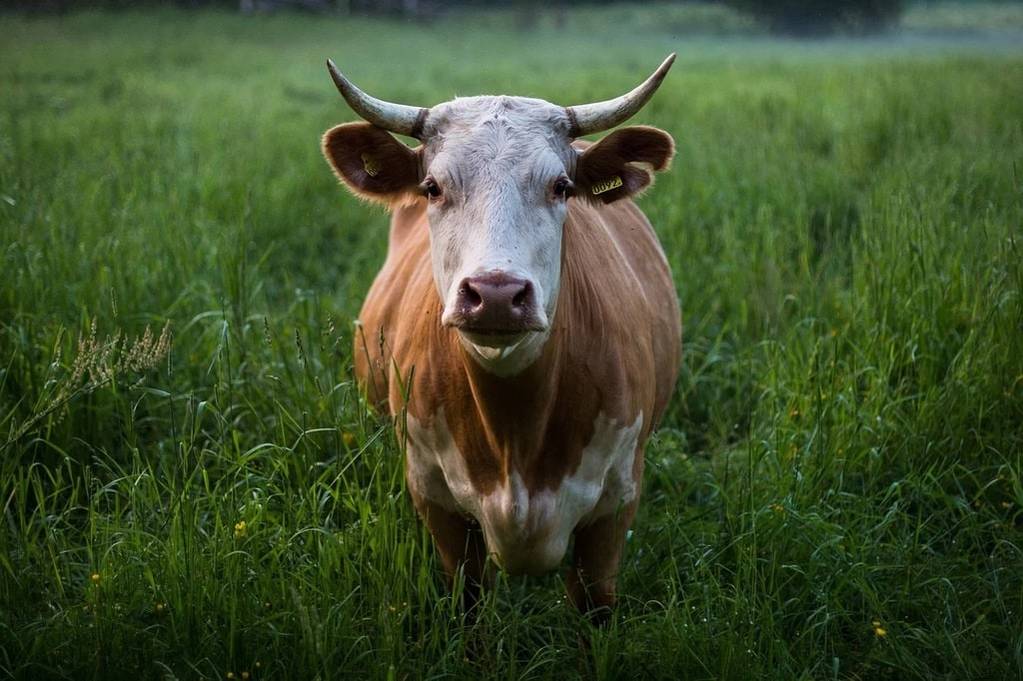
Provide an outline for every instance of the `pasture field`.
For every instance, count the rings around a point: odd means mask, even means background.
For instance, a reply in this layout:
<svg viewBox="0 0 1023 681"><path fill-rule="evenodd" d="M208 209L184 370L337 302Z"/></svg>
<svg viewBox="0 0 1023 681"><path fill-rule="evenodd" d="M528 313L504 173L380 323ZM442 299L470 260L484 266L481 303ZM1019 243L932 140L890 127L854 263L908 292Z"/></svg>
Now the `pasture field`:
<svg viewBox="0 0 1023 681"><path fill-rule="evenodd" d="M523 34L512 21L450 18L424 27L359 19L160 11L0 19L0 676L31 679L593 678L738 679L1011 679L1023 676L1023 55L1013 43L877 40L812 43L682 35L656 21L547 25ZM343 192L318 152L320 133L351 118L322 66L329 55L359 84L380 97L426 106L458 95L508 91L569 104L614 96L629 88L675 49L680 58L659 93L634 122L662 126L678 140L678 158L640 203L656 227L674 270L684 313L684 364L670 413L648 447L644 497L621 570L621 606L608 629L592 630L564 604L562 578L500 578L475 625L465 625L439 579L439 564L403 490L401 442L360 403L350 372L354 317L386 248L386 215Z"/></svg>

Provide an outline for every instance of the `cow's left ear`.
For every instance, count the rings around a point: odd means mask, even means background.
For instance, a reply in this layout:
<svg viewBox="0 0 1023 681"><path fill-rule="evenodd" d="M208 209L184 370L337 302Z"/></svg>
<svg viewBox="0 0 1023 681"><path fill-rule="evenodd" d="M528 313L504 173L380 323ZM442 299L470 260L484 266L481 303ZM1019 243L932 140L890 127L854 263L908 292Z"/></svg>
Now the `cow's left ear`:
<svg viewBox="0 0 1023 681"><path fill-rule="evenodd" d="M674 142L670 135L659 129L646 126L636 126L619 129L584 150L577 161L575 182L577 195L588 200L608 203L640 193L653 182L653 172L667 169L674 154Z"/></svg>
<svg viewBox="0 0 1023 681"><path fill-rule="evenodd" d="M384 130L366 122L356 122L336 126L325 133L322 140L322 150L335 173L353 193L363 198L392 206L418 196L420 177L418 153L399 141Z"/></svg>

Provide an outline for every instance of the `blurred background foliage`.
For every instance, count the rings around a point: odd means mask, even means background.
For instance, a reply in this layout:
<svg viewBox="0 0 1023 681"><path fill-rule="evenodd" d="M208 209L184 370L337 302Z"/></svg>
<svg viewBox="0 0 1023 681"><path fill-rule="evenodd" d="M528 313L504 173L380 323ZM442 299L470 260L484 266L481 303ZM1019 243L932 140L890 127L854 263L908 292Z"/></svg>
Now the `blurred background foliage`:
<svg viewBox="0 0 1023 681"><path fill-rule="evenodd" d="M123 9L149 5L172 5L192 9L212 7L251 12L298 11L371 15L399 16L426 22L448 12L470 9L511 9L523 14L527 23L529 17L543 10L614 5L614 0L460 0L163 0L47 0L6 0L5 5L24 11L39 12L64 12L85 8L104 8ZM871 33L886 29L897 23L907 4L907 0L705 0L695 2L691 1L683 4L733 9L755 18L766 28L774 33L799 36L822 35L837 32Z"/></svg>
<svg viewBox="0 0 1023 681"><path fill-rule="evenodd" d="M906 25L905 18L910 15L909 26L939 30L962 27L964 7L973 14L979 7L991 26L1001 25L998 18L1014 17L1020 0L964 0L955 3L938 0L690 0L671 2L662 1L643 5L677 6L684 9L687 19L685 32L709 30L716 33L746 33L762 31L789 37L821 37L831 35L863 35L884 32ZM618 0L215 0L1 0L0 8L30 13L45 14L97 8L119 10L161 6L172 6L185 9L216 9L256 14L294 11L312 13L389 17L418 22L430 22L452 14L481 11L504 11L516 14L514 24L521 28L536 28L546 17L558 27L564 27L572 10L629 5ZM926 9L924 27L915 15L921 7Z"/></svg>

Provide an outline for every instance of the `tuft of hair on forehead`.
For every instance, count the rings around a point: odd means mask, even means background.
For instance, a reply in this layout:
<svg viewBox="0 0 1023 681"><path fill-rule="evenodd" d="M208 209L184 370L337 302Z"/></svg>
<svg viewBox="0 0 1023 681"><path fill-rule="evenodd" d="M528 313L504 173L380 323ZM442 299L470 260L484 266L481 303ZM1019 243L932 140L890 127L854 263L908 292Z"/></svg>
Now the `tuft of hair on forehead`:
<svg viewBox="0 0 1023 681"><path fill-rule="evenodd" d="M568 135L569 119L563 108L542 100L522 97L484 95L456 99L433 108L426 124L423 151L424 171L454 179L455 183L483 181L486 176L517 177L524 182L545 172L540 167L556 166L563 171L568 171L575 158Z"/></svg>
<svg viewBox="0 0 1023 681"><path fill-rule="evenodd" d="M457 135L477 128L491 121L498 123L511 130L533 133L547 133L567 137L570 126L569 118L564 108L541 99L502 95L482 95L469 97L459 97L431 108L424 130L426 138L436 135L444 136Z"/></svg>

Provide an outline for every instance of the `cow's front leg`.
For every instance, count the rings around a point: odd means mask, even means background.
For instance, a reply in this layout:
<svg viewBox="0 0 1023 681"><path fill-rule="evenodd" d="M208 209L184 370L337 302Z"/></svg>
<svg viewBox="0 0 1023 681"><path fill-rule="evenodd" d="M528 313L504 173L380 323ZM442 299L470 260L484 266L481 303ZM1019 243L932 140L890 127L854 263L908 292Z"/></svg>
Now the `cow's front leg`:
<svg viewBox="0 0 1023 681"><path fill-rule="evenodd" d="M415 507L433 537L447 580L449 588L453 588L455 578L460 568L464 574L463 603L466 612L470 612L479 600L481 590L491 578L490 572L487 568L487 550L482 532L476 524L457 513L449 511L425 498L412 493L412 497Z"/></svg>
<svg viewBox="0 0 1023 681"><path fill-rule="evenodd" d="M603 625L609 620L616 598L616 582L627 531L634 517L638 505L634 502L622 508L618 513L602 517L590 524L574 531L573 563L566 580L568 596L577 609L588 617L594 624Z"/></svg>

